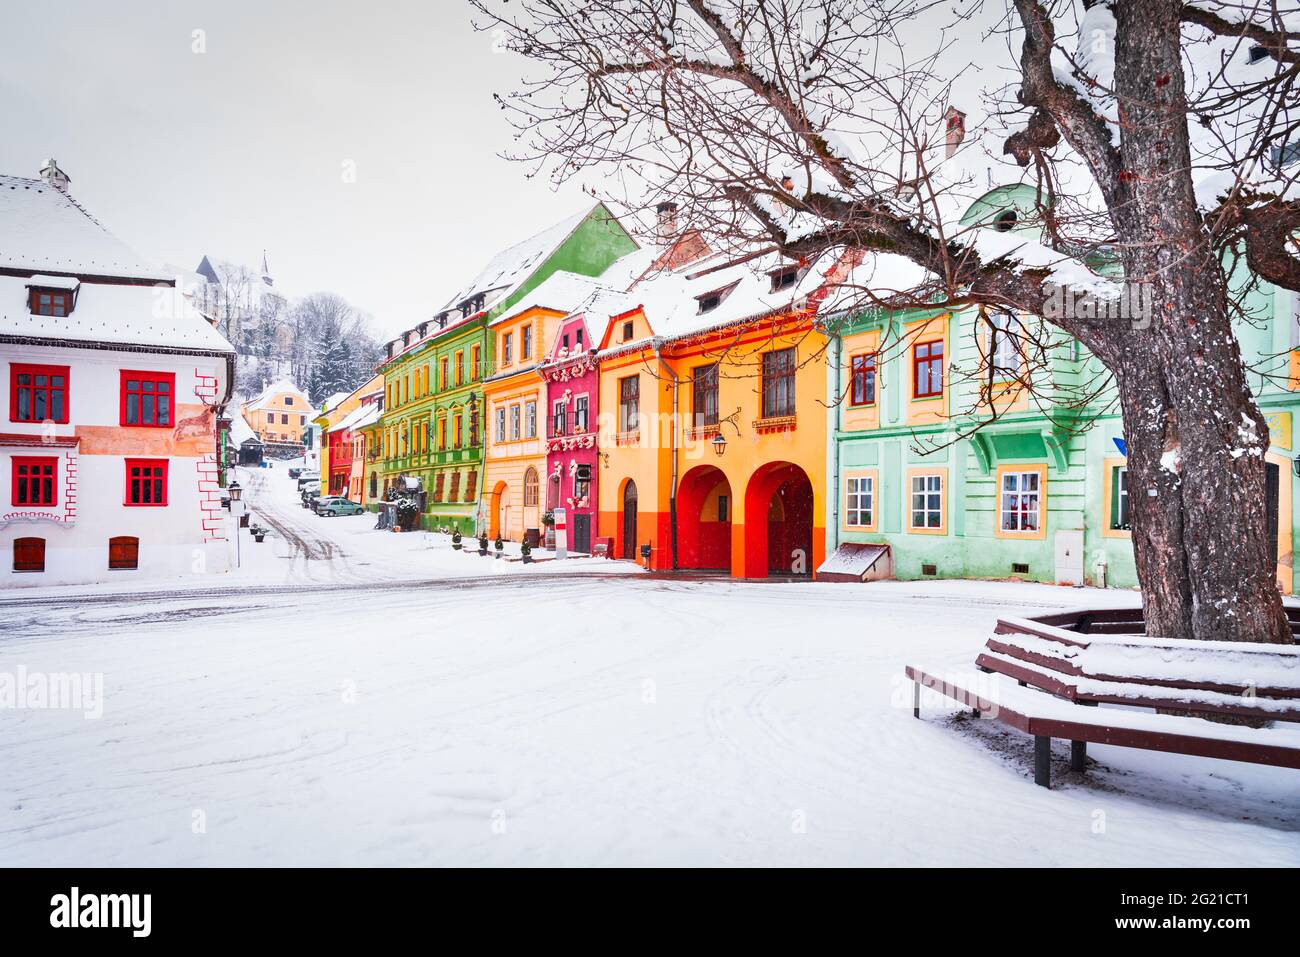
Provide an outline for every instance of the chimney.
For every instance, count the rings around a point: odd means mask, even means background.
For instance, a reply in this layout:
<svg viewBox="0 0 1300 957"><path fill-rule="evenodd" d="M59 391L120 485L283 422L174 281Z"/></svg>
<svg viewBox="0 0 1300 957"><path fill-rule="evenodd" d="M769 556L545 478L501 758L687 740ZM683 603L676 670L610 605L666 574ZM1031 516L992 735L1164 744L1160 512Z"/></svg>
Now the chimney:
<svg viewBox="0 0 1300 957"><path fill-rule="evenodd" d="M71 179L64 171L59 168L55 159L50 157L40 171L40 176L48 183L62 192L66 193Z"/></svg>
<svg viewBox="0 0 1300 957"><path fill-rule="evenodd" d="M965 114L951 106L945 114L945 158L952 158L964 139L966 133L965 122Z"/></svg>
<svg viewBox="0 0 1300 957"><path fill-rule="evenodd" d="M657 236L660 241L667 243L674 241L677 233L677 203L670 201L660 202L656 207L657 223Z"/></svg>

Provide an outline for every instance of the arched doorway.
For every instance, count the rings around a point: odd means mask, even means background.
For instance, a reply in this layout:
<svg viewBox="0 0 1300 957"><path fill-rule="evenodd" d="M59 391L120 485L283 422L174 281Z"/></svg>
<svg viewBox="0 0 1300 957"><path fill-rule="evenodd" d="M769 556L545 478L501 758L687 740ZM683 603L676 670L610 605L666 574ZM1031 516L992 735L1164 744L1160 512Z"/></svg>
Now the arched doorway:
<svg viewBox="0 0 1300 957"><path fill-rule="evenodd" d="M677 498L678 566L684 569L706 569L731 570L732 516L734 501L729 481L721 469L710 465L700 465L688 471L679 482Z"/></svg>
<svg viewBox="0 0 1300 957"><path fill-rule="evenodd" d="M807 475L799 466L783 461L762 466L750 479L745 494L745 540L744 577L762 578L774 575L808 578L813 572L813 489Z"/></svg>
<svg viewBox="0 0 1300 957"><path fill-rule="evenodd" d="M507 484L503 481L498 482L490 496L489 507L489 537L494 539L499 536L503 538L508 527L508 512L509 508Z"/></svg>
<svg viewBox="0 0 1300 957"><path fill-rule="evenodd" d="M622 543L621 556L626 559L635 559L637 555L637 519L638 497L636 483L629 478L624 485L621 506L621 523Z"/></svg>

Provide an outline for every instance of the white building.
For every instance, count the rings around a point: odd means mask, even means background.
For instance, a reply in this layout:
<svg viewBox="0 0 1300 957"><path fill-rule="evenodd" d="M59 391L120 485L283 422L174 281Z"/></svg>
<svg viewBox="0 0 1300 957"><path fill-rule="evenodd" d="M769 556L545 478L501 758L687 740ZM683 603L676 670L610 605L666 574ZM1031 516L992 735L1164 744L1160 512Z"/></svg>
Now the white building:
<svg viewBox="0 0 1300 957"><path fill-rule="evenodd" d="M218 482L217 421L230 397L234 350L176 289L174 279L151 269L68 195L68 178L51 159L37 179L0 175L0 368L8 383L0 393L0 580L7 586L130 580L137 577L200 575L228 570L228 532Z"/></svg>

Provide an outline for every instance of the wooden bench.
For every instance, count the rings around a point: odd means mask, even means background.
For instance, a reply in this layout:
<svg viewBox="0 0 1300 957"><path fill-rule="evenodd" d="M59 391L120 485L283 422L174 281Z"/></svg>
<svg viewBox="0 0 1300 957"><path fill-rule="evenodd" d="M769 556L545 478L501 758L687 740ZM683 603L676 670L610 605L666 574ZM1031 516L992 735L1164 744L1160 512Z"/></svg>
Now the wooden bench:
<svg viewBox="0 0 1300 957"><path fill-rule="evenodd" d="M1142 627L1141 612L1114 610L1046 616L1032 619L1003 618L975 662L975 670L962 674L942 674L909 666L905 671L914 684L914 716L920 718L921 688L929 688L979 713L1035 737L1035 783L1049 788L1051 738L1071 740L1071 769L1083 772L1088 742L1295 768L1300 768L1300 728L1260 728L1212 723L1196 715L1232 715L1264 721L1300 722L1300 646L1204 641L1171 641L1118 632L1120 626L1131 632Z"/></svg>

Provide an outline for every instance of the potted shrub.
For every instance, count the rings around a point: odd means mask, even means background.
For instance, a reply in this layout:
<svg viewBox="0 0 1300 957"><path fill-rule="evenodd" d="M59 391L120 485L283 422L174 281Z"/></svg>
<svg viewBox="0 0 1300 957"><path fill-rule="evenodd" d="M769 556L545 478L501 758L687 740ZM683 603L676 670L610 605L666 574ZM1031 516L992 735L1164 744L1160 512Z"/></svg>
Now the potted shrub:
<svg viewBox="0 0 1300 957"><path fill-rule="evenodd" d="M495 553L495 558L499 559L502 557L504 549L504 542L502 537L498 535L494 543Z"/></svg>
<svg viewBox="0 0 1300 957"><path fill-rule="evenodd" d="M462 549L462 536L458 529L452 532L451 543L454 550L459 551Z"/></svg>
<svg viewBox="0 0 1300 957"><path fill-rule="evenodd" d="M521 544L521 556L523 563L527 564L533 561L531 554L532 547L526 538Z"/></svg>
<svg viewBox="0 0 1300 957"><path fill-rule="evenodd" d="M254 525L250 529L256 542L260 543L264 541L264 538L267 532L267 529L263 527Z"/></svg>
<svg viewBox="0 0 1300 957"><path fill-rule="evenodd" d="M479 536L479 556L486 556L488 552L488 538L485 532Z"/></svg>

